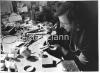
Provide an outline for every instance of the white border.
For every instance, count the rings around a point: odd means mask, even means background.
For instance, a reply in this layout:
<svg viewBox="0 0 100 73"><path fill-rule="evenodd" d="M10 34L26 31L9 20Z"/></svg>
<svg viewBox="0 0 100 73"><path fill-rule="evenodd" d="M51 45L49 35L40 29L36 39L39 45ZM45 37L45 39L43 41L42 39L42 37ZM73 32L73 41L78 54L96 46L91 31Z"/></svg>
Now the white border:
<svg viewBox="0 0 100 73"><path fill-rule="evenodd" d="M100 44L99 40L100 36L100 31L99 33L100 29L100 17L99 19L100 15L99 16L100 8L100 1L98 0L62 0L65 1L98 1L98 55L99 57L100 56L100 54L99 51L100 53L99 47L100 49ZM0 0L1 1L63 1L61 0ZM10 72L0 72L1 73L12 73ZM34 72L37 73L44 73L44 72ZM23 73L21 72L13 72L16 73ZM99 71L100 69L100 63L99 64ZM22 72L25 73L31 73L29 72ZM64 73L62 72L57 72L58 73ZM99 62L100 61L100 57L99 58ZM45 73L49 73L50 72L46 72ZM52 73L56 73L56 72L52 72ZM70 73L74 73L73 72L70 72ZM76 73L78 72L74 72L75 73ZM90 73L92 72L87 72ZM99 72L98 70L97 72ZM85 73L87 73L86 71ZM96 73L96 72L95 71L95 73Z"/></svg>
<svg viewBox="0 0 100 73"><path fill-rule="evenodd" d="M98 0L0 0L3 1L100 1Z"/></svg>

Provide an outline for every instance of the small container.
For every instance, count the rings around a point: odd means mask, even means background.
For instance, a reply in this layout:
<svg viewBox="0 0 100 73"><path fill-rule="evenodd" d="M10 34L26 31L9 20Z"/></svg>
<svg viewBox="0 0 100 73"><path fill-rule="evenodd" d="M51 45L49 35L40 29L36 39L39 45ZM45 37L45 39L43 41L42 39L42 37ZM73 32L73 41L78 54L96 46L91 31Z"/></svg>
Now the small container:
<svg viewBox="0 0 100 73"><path fill-rule="evenodd" d="M31 51L30 50L29 51L27 47L23 46L24 47L20 48L20 54L26 58L30 56L31 55Z"/></svg>

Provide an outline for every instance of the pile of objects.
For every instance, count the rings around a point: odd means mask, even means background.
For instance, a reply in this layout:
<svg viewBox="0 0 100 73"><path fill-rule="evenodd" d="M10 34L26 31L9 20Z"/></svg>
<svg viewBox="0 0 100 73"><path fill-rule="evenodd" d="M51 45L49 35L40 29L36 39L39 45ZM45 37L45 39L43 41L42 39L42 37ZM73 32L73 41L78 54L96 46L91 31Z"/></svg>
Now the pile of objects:
<svg viewBox="0 0 100 73"><path fill-rule="evenodd" d="M0 48L1 53L0 58L1 58L0 67L0 71L15 72L21 71L20 68L21 70L20 66L22 66L24 71L33 72L38 70L38 71L42 68L53 68L57 67L57 65L63 61L63 58L59 59L50 55L47 51L48 50L50 50L55 51L57 48L57 46L49 44L48 40L50 36L56 35L56 30L57 24L56 26L55 21L58 20L54 17L53 16L54 9L50 8L50 3L48 7L44 6L43 7L43 12L42 9L39 13L38 8L34 8L38 11L32 13L32 9L30 10L28 10L27 6L20 3L19 2L17 13L13 12L9 14L2 15L1 20L2 24L1 22L1 38L0 40L2 41L1 44L1 50ZM35 67L34 67L35 65L40 66L41 64L41 68ZM26 65L28 66L24 65L27 64L30 63L30 65ZM58 69L55 70L59 70L59 67ZM25 61L25 64L22 64L24 63ZM47 13L50 12L49 14ZM78 70L77 67L76 69ZM52 11L53 9L53 13ZM52 2L51 3L52 5ZM40 65L37 65L38 64ZM27 70L28 69L30 70Z"/></svg>

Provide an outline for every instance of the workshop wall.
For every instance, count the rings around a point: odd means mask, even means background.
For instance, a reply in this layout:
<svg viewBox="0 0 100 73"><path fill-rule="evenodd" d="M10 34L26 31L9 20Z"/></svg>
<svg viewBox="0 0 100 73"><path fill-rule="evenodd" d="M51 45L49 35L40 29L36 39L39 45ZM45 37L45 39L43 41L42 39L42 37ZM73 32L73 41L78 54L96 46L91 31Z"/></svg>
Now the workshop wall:
<svg viewBox="0 0 100 73"><path fill-rule="evenodd" d="M10 1L1 1L1 12L3 13L8 12L6 13L11 13L13 11L12 2Z"/></svg>

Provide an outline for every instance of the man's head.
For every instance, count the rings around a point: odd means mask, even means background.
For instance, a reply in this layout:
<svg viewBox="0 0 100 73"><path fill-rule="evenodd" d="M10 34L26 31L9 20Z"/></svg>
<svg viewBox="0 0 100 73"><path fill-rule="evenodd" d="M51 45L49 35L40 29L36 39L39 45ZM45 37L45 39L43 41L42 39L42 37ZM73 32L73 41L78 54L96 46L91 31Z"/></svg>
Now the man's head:
<svg viewBox="0 0 100 73"><path fill-rule="evenodd" d="M68 2L60 2L56 3L56 11L55 16L61 16L65 14L66 14L66 15L68 18L70 22L74 20L75 18L76 20L77 13L78 9L77 11L78 7L77 2L72 2L66 1Z"/></svg>
<svg viewBox="0 0 100 73"><path fill-rule="evenodd" d="M74 22L76 22L77 18L76 17L77 13L76 12L76 8L75 10L76 7L74 2L63 2L65 3L60 2L62 3L57 3L55 16L57 16L58 17L61 24L60 26L65 28L65 30L66 28L68 32L70 29L69 23L70 25ZM66 25L65 26L65 24L66 24Z"/></svg>
<svg viewBox="0 0 100 73"><path fill-rule="evenodd" d="M66 17L66 12L65 14L58 16L60 23L60 27L64 28L68 33L71 29L73 27L70 25L72 25L69 20L67 16Z"/></svg>

